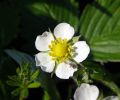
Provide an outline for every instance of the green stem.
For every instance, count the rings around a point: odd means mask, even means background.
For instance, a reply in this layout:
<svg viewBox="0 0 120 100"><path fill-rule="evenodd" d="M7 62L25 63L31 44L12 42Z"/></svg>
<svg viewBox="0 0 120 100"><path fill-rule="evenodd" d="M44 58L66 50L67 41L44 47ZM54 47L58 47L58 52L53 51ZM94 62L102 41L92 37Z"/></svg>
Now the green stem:
<svg viewBox="0 0 120 100"><path fill-rule="evenodd" d="M85 69L85 66L83 64L79 63L78 63L81 67Z"/></svg>
<svg viewBox="0 0 120 100"><path fill-rule="evenodd" d="M81 63L76 62L76 61L72 59L70 60L74 62L82 68L85 69L85 66Z"/></svg>
<svg viewBox="0 0 120 100"><path fill-rule="evenodd" d="M72 77L73 80L77 86L79 86L79 82L77 81L76 77Z"/></svg>
<svg viewBox="0 0 120 100"><path fill-rule="evenodd" d="M57 62L55 62L55 66L52 73L51 74L51 78L52 78L54 74L57 67Z"/></svg>
<svg viewBox="0 0 120 100"><path fill-rule="evenodd" d="M78 64L75 60L71 60L80 66L81 70L85 70L85 66L83 64L79 63ZM75 76L73 77L72 78L74 82L75 82L78 87L80 84Z"/></svg>
<svg viewBox="0 0 120 100"><path fill-rule="evenodd" d="M21 94L20 92L19 100L23 100L22 92Z"/></svg>

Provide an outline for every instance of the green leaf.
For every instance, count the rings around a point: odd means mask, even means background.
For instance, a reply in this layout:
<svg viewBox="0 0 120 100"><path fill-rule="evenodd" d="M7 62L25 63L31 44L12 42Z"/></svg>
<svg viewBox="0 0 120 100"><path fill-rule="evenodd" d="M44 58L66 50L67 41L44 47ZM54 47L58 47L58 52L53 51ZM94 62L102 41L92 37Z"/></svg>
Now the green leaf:
<svg viewBox="0 0 120 100"><path fill-rule="evenodd" d="M21 94L20 94L23 98L27 98L29 93L27 88L24 88L21 92Z"/></svg>
<svg viewBox="0 0 120 100"><path fill-rule="evenodd" d="M108 74L104 68L104 67L99 64L91 62L85 61L84 63L83 61L83 66L84 64L85 68L87 68L89 74L91 75L95 75L95 77L99 79L104 79L102 78L107 79L112 79L108 76L110 75L106 75Z"/></svg>
<svg viewBox="0 0 120 100"><path fill-rule="evenodd" d="M48 93L46 92L48 91L44 91L44 95L42 100L50 100L50 97Z"/></svg>
<svg viewBox="0 0 120 100"><path fill-rule="evenodd" d="M79 33L87 40L89 44L91 49L91 53L94 60L101 61L101 62L112 61L120 61L120 12L120 0L110 0L106 2L105 0L95 0L94 3L87 5L85 9L84 10L83 14L81 15L80 22L80 28Z"/></svg>
<svg viewBox="0 0 120 100"><path fill-rule="evenodd" d="M18 51L14 50L10 50L8 49L4 51L12 58L21 66L23 63L24 62L29 62L33 65L35 65L34 59L30 56L28 54L22 53Z"/></svg>
<svg viewBox="0 0 120 100"><path fill-rule="evenodd" d="M19 81L19 80L18 76L14 75L12 76L8 76L9 79L13 81Z"/></svg>
<svg viewBox="0 0 120 100"><path fill-rule="evenodd" d="M46 74L41 70L40 69L40 73L37 79L37 82L38 80L41 84L41 88L42 87L47 91L50 96L50 99L53 100L60 100L60 96L55 84L55 82L50 76ZM28 62L31 62L33 66L32 65L32 70L35 71L37 69L35 65L35 60L29 55L25 53L19 52L21 51L11 50L6 50L6 53L12 58L19 64L21 65L24 61L24 60Z"/></svg>
<svg viewBox="0 0 120 100"><path fill-rule="evenodd" d="M13 86L20 86L21 84L19 82L15 81L8 80L7 83L8 85Z"/></svg>
<svg viewBox="0 0 120 100"><path fill-rule="evenodd" d="M35 70L37 71L33 72L30 78L31 78L30 81L34 81L38 76L40 72L39 70Z"/></svg>
<svg viewBox="0 0 120 100"><path fill-rule="evenodd" d="M17 96L20 94L20 88L18 88L14 90L11 92L12 95Z"/></svg>
<svg viewBox="0 0 120 100"><path fill-rule="evenodd" d="M40 82L32 82L34 83L30 83L28 86L28 88L36 88L40 87Z"/></svg>
<svg viewBox="0 0 120 100"><path fill-rule="evenodd" d="M78 9L74 5L67 1L61 0L54 0L54 3L49 2L49 0L45 0L45 1L33 3L33 4L28 6L28 7L32 12L33 13L36 15L42 15L50 17L59 22L67 22L69 23L77 30L79 22L78 17L78 11L77 13Z"/></svg>
<svg viewBox="0 0 120 100"><path fill-rule="evenodd" d="M76 36L72 38L72 43L74 43L78 41L79 41L79 40L81 36Z"/></svg>

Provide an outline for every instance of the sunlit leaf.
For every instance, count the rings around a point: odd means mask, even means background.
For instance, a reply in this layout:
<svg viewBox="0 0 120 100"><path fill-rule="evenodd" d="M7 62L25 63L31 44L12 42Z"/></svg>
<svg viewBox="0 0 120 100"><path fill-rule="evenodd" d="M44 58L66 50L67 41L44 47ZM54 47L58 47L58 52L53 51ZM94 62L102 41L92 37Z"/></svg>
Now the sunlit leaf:
<svg viewBox="0 0 120 100"><path fill-rule="evenodd" d="M50 98L49 94L45 91L44 90L44 95L42 100L50 100Z"/></svg>
<svg viewBox="0 0 120 100"><path fill-rule="evenodd" d="M81 15L80 22L80 29L79 31L84 37L88 42L90 46L91 50L91 52L93 59L99 61L103 62L110 61L120 61L120 12L120 0L110 0L106 2L105 0L97 0L93 2L95 3L89 4L87 5L84 10L83 14Z"/></svg>
<svg viewBox="0 0 120 100"><path fill-rule="evenodd" d="M28 86L28 88L36 88L40 87L40 82L32 82L34 83L30 83Z"/></svg>

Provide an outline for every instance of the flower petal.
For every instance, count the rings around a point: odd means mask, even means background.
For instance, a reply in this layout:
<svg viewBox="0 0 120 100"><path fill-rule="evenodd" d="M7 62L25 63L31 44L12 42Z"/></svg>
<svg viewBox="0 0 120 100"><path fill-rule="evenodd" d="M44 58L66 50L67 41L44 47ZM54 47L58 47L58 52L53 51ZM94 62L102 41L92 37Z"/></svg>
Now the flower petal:
<svg viewBox="0 0 120 100"><path fill-rule="evenodd" d="M82 83L81 86L76 89L74 96L74 100L97 100L98 96L99 96L99 92L98 88L94 85L90 85L85 83Z"/></svg>
<svg viewBox="0 0 120 100"><path fill-rule="evenodd" d="M69 79L69 77L73 76L74 72L77 71L77 65L74 63L70 61L68 61L66 62L60 63L57 67L55 72L57 77L61 78L62 79Z"/></svg>
<svg viewBox="0 0 120 100"><path fill-rule="evenodd" d="M91 85L90 89L91 91L91 100L97 100L98 96L99 96L99 92L98 88L94 85Z"/></svg>
<svg viewBox="0 0 120 100"><path fill-rule="evenodd" d="M70 24L66 23L61 23L57 25L54 29L54 34L56 38L60 38L65 39L65 37L68 41L69 40L73 37L74 33L74 29L71 25L70 27Z"/></svg>
<svg viewBox="0 0 120 100"><path fill-rule="evenodd" d="M90 49L88 45L87 45L85 41L80 41L76 42L73 46L74 49L75 47L75 53L73 58L76 62L80 63L78 62L81 62L86 59L90 51Z"/></svg>
<svg viewBox="0 0 120 100"><path fill-rule="evenodd" d="M117 96L109 96L103 99L104 100L119 100Z"/></svg>
<svg viewBox="0 0 120 100"><path fill-rule="evenodd" d="M36 66L40 66L43 71L51 73L49 72L52 72L55 66L55 61L53 61L49 55L47 54L49 53L39 53L35 55Z"/></svg>
<svg viewBox="0 0 120 100"><path fill-rule="evenodd" d="M53 39L54 41L54 38L52 34L53 33L47 32L45 32L41 35L37 36L35 43L36 49L38 49L40 51L45 51L49 50L49 47L48 47L50 44Z"/></svg>

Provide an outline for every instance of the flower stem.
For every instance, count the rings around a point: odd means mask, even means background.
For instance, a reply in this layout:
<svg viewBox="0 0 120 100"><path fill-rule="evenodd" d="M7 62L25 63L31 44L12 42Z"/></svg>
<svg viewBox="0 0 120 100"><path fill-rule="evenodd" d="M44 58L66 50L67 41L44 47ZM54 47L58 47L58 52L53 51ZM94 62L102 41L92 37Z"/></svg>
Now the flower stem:
<svg viewBox="0 0 120 100"><path fill-rule="evenodd" d="M76 62L76 61L72 59L70 60L74 62L78 65L82 67L81 68L85 69L85 66L81 63Z"/></svg>
<svg viewBox="0 0 120 100"><path fill-rule="evenodd" d="M57 62L55 62L55 66L52 73L51 74L51 78L52 78L55 72L57 66Z"/></svg>
<svg viewBox="0 0 120 100"><path fill-rule="evenodd" d="M22 92L21 94L20 92L19 100L23 100Z"/></svg>
<svg viewBox="0 0 120 100"><path fill-rule="evenodd" d="M77 63L83 68L85 68L85 66L81 63Z"/></svg>
<svg viewBox="0 0 120 100"><path fill-rule="evenodd" d="M76 77L72 77L73 80L77 86L79 86L79 82L78 82Z"/></svg>

